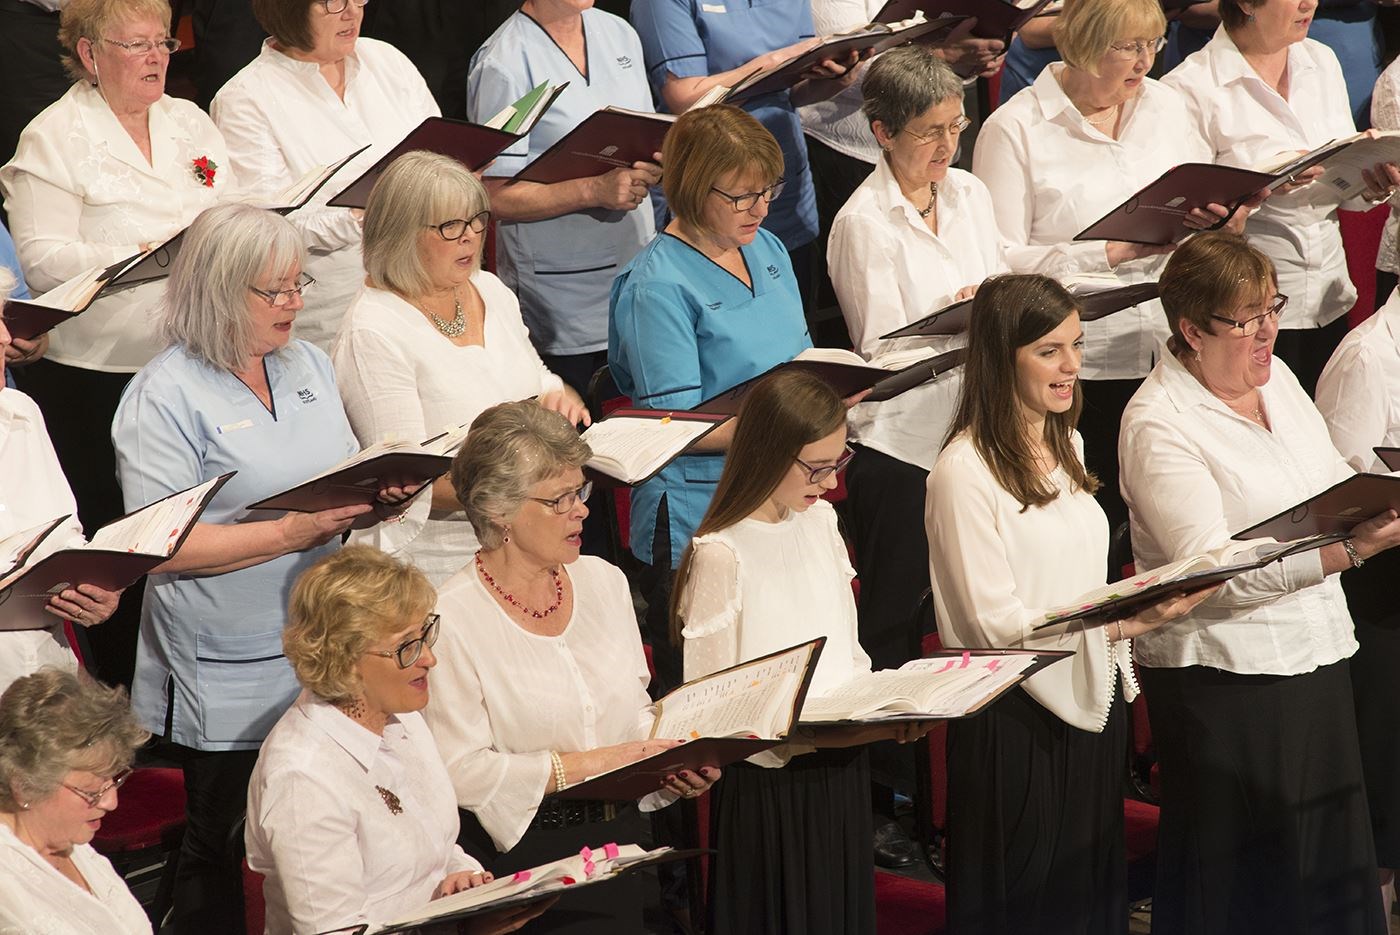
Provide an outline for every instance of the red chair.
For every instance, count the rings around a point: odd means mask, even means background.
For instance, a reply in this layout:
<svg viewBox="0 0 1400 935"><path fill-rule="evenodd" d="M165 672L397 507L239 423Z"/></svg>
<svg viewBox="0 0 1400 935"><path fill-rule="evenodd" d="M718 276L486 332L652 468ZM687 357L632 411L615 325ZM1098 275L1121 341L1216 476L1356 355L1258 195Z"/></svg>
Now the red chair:
<svg viewBox="0 0 1400 935"><path fill-rule="evenodd" d="M1155 884L1158 829L1160 813L1159 806L1129 798L1124 800L1125 835L1127 871L1127 890L1130 903L1137 903L1151 898Z"/></svg>
<svg viewBox="0 0 1400 935"><path fill-rule="evenodd" d="M1388 205L1381 205L1364 212L1338 211L1342 239L1349 273L1358 294L1358 299L1348 316L1349 327L1354 327L1371 315L1375 307L1375 266L1385 223L1390 211Z"/></svg>
<svg viewBox="0 0 1400 935"><path fill-rule="evenodd" d="M245 858L241 865L245 925L246 935L261 935L266 929L265 921L264 876L251 869Z"/></svg>
<svg viewBox="0 0 1400 935"><path fill-rule="evenodd" d="M947 905L945 888L940 884L918 880L892 873L877 870L875 877L875 890L877 913L876 935L942 935L946 930Z"/></svg>

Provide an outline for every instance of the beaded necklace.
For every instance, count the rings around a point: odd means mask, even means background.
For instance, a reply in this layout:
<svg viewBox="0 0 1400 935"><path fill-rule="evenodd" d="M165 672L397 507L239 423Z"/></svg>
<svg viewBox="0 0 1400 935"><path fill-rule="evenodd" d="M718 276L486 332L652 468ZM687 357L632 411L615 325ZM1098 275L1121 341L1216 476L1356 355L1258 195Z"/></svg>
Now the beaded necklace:
<svg viewBox="0 0 1400 935"><path fill-rule="evenodd" d="M548 569L555 587L555 597L553 603L543 611L537 611L525 605L499 587L492 576L486 569L479 553L475 557L475 566L482 577L491 588L508 603L536 619L542 619L552 614L561 606L563 597L563 589L559 571L554 568Z"/></svg>

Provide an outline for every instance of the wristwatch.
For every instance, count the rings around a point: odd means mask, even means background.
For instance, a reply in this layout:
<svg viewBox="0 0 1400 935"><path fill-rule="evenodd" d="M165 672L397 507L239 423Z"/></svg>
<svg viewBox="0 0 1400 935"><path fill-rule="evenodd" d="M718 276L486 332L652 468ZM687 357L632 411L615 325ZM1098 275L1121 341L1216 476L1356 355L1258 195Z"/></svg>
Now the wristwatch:
<svg viewBox="0 0 1400 935"><path fill-rule="evenodd" d="M1364 564L1365 560L1360 557L1353 545L1351 539L1344 539L1341 544L1346 552L1353 568L1359 568Z"/></svg>

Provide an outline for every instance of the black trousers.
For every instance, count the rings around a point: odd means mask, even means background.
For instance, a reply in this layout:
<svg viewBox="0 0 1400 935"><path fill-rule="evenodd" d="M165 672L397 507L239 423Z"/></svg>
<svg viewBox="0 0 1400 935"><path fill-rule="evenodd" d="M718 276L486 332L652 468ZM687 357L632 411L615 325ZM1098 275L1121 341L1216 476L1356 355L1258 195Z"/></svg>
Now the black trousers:
<svg viewBox="0 0 1400 935"><path fill-rule="evenodd" d="M1400 282L1400 277L1395 273L1388 272L1377 269L1376 274L1376 282L1374 306L1377 310L1385 303Z"/></svg>
<svg viewBox="0 0 1400 935"><path fill-rule="evenodd" d="M63 50L57 39L59 13L46 11L22 0L0 0L0 102L0 166L11 160L22 131L37 114L62 96L73 83L65 74L60 60Z"/></svg>
<svg viewBox="0 0 1400 935"><path fill-rule="evenodd" d="M814 247L814 305L818 311L839 305L827 268L826 247L834 218L856 189L873 172L873 165L835 150L808 134L806 140L815 193L819 224L819 234ZM820 346L848 347L850 342L843 318L818 321L812 335L813 341Z"/></svg>
<svg viewBox="0 0 1400 935"><path fill-rule="evenodd" d="M187 800L186 825L174 890L174 930L177 935L243 935L245 930L241 880L242 839L234 833L245 813L249 780L257 759L257 751L201 751L172 744L183 769Z"/></svg>
<svg viewBox="0 0 1400 935"><path fill-rule="evenodd" d="M1326 364L1348 330L1348 316L1344 315L1321 328L1285 329L1279 331L1273 353L1286 362L1309 397L1315 396L1317 381Z"/></svg>
<svg viewBox="0 0 1400 935"><path fill-rule="evenodd" d="M193 0L192 18L195 40L197 103L207 111L213 98L226 82L258 56L266 34L253 15L250 0Z"/></svg>
<svg viewBox="0 0 1400 935"><path fill-rule="evenodd" d="M19 388L36 400L42 412L55 451L75 498L84 532L89 537L101 526L126 513L119 485L111 429L116 407L132 374L103 372L64 365L43 359L12 371ZM102 681L130 686L134 667L144 578L125 590L117 612L103 625L79 630L87 640L87 664Z"/></svg>
<svg viewBox="0 0 1400 935"><path fill-rule="evenodd" d="M1078 428L1084 442L1084 455L1087 469L1097 477L1101 485L1095 497L1107 515L1111 532L1128 519L1128 510L1122 498L1119 483L1118 443L1122 413L1142 382L1142 378L1122 380L1081 380L1084 402Z"/></svg>

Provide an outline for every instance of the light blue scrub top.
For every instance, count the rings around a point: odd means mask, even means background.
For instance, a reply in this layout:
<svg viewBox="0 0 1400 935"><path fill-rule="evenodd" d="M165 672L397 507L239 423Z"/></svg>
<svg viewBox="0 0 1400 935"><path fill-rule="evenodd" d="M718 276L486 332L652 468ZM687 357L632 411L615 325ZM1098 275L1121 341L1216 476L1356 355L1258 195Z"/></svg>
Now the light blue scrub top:
<svg viewBox="0 0 1400 935"><path fill-rule="evenodd" d="M630 16L645 49L647 75L658 101L668 72L678 78L702 77L734 69L758 56L815 35L810 0L633 0ZM740 104L771 132L782 149L786 189L772 205L763 226L778 236L790 251L816 239L818 223L814 189L800 120L786 90L749 99Z"/></svg>
<svg viewBox="0 0 1400 935"><path fill-rule="evenodd" d="M811 348L796 279L785 248L775 235L760 228L752 244L740 248L753 285L752 289L685 242L669 234L660 234L624 269L613 285L609 334L609 366L619 389L640 408L686 410ZM667 496L671 567L675 567L709 506L724 463L720 453L681 456L632 493L630 548L641 561L653 564L653 542L661 496Z"/></svg>
<svg viewBox="0 0 1400 935"><path fill-rule="evenodd" d="M283 351L264 357L275 416L236 377L189 356L182 347L169 347L138 372L124 391L112 427L119 477L128 511L230 471L238 471L208 506L200 522L218 524L278 518L280 511L248 511L245 506L302 482L360 450L343 410L330 359L314 345L294 339ZM212 751L255 749L298 694L299 685L282 651L282 634L290 588L303 569L340 547L338 538L325 545L235 571L212 575L152 574L146 584L132 698L134 709L145 729L164 735L185 746Z"/></svg>
<svg viewBox="0 0 1400 935"><path fill-rule="evenodd" d="M473 56L468 81L467 107L470 120L484 122L544 81L570 84L527 136L498 157L485 174L488 178L511 177L596 111L610 105L648 113L654 110L644 74L642 48L636 34L624 20L595 8L582 13L589 75L583 76L538 23L517 10ZM516 292L533 343L542 355L576 355L606 348L608 291L621 266L634 256L655 234L652 202L648 196L636 209L624 212L596 209L533 222L501 222L497 227L497 275Z"/></svg>
<svg viewBox="0 0 1400 935"><path fill-rule="evenodd" d="M9 297L17 299L27 299L32 296L23 277L18 260L16 249L10 234L4 224L0 223L0 265L9 269L14 275L16 279L16 284ZM0 362L0 370L4 370L4 385L13 388L14 382L7 368ZM4 296L0 296L0 303L3 303Z"/></svg>

